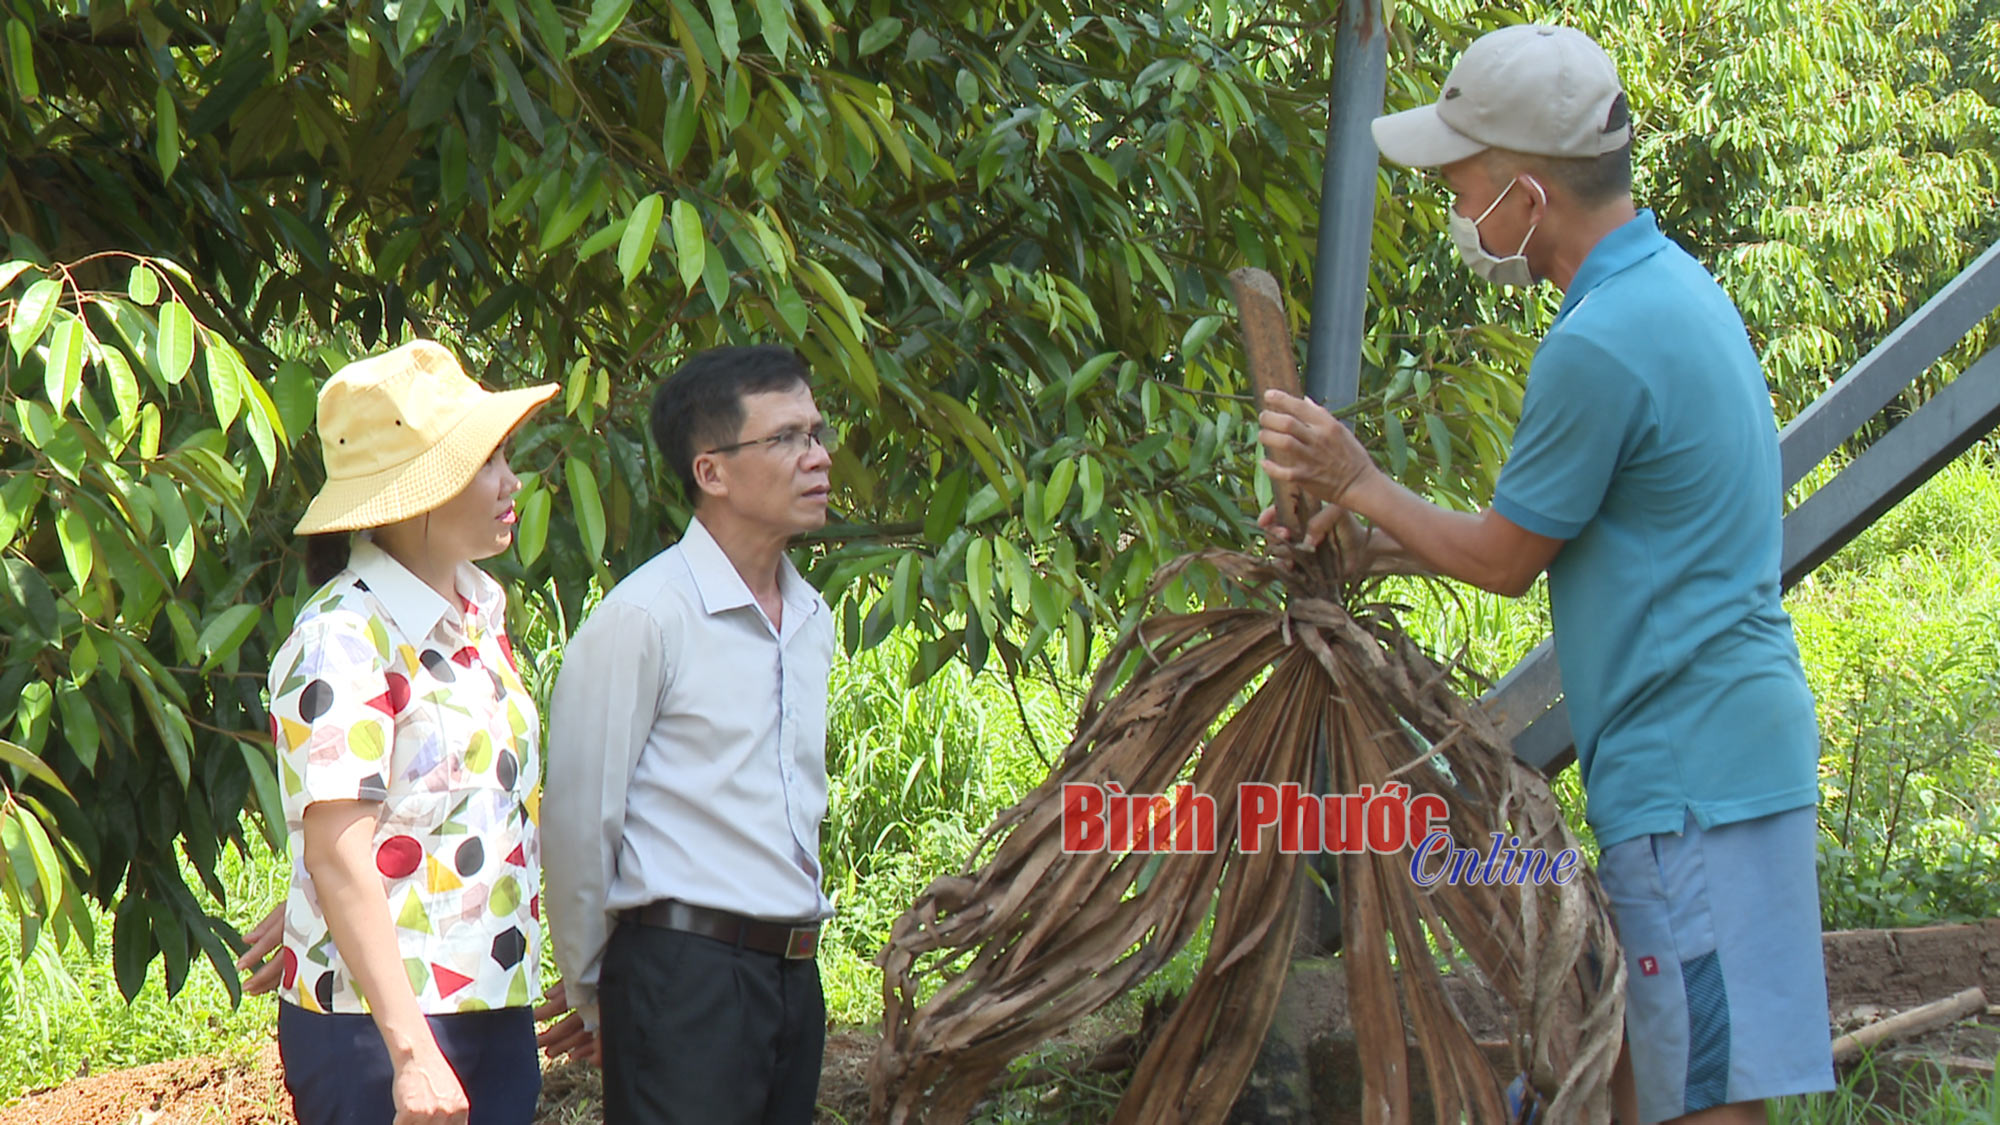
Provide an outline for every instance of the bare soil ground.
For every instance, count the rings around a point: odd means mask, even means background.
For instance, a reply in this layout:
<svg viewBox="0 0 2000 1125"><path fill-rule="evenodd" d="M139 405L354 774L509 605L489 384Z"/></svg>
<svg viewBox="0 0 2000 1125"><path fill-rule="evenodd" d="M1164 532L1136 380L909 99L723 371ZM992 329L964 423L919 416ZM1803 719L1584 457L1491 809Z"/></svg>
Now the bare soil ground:
<svg viewBox="0 0 2000 1125"><path fill-rule="evenodd" d="M30 1096L0 1112L1 1125L294 1125L290 1106L279 1079L279 1063L275 1042L260 1053L249 1057L210 1056L177 1060L79 1078L52 1090Z"/></svg>
<svg viewBox="0 0 2000 1125"><path fill-rule="evenodd" d="M27 1098L0 1112L0 1125L295 1125L274 1045L256 1055L242 1058L208 1057L180 1060L82 1078ZM1963 1077L1978 1071L1965 1069L1967 1061L1991 1066L2000 1049L2000 1016L1991 1015L1948 1027L1895 1047L1888 1065L1878 1065L1880 1104L1919 1100L1935 1079L1933 1063ZM830 1125L853 1125L866 1119L866 1071L878 1038L867 1032L842 1032L830 1038L822 1077L820 1122ZM585 1064L547 1064L538 1125L597 1125L602 1119L597 1072Z"/></svg>
<svg viewBox="0 0 2000 1125"><path fill-rule="evenodd" d="M35 1093L0 1112L0 1125L296 1125L288 1094L284 1091L276 1042L248 1057L209 1056L172 1061L80 1078L51 1090ZM829 1038L823 1071L821 1122L860 1122L867 1104L866 1069L878 1040L873 1034L845 1031ZM546 1063L538 1125L594 1125L602 1120L600 1085L596 1070L585 1063Z"/></svg>
<svg viewBox="0 0 2000 1125"><path fill-rule="evenodd" d="M79 1078L54 1089L37 1092L0 1111L0 1125L295 1125L274 1042L255 1054L191 1058ZM2000 999L2000 920L1970 926L1828 935L1829 988L1836 1034L1983 980L1990 1002ZM1963 1077L1990 1076L2000 1051L2000 1005L1979 1016L1891 1045L1876 1056L1877 1100L1886 1106L1921 1098L1940 1072ZM844 1031L829 1037L821 1083L819 1120L830 1125L852 1125L866 1119L868 1063L880 1039L872 1032ZM1065 1068L1087 1069L1092 1059L1115 1062L1132 1029L1095 1017L1056 1044L1055 1058L1017 1077L1017 1087L1048 1086L1041 1101L1059 1097ZM538 1125L597 1125L601 1120L601 1093L596 1072L586 1064L547 1064ZM1307 1005L1330 1023L1345 1024L1344 997L1334 988ZM1050 1119L1076 1118L1052 1103ZM1483 1023L1483 1013L1468 1011L1468 1018ZM1101 1077L1122 1083L1122 1075L1104 1073ZM1461 997L1462 1008L1476 998Z"/></svg>

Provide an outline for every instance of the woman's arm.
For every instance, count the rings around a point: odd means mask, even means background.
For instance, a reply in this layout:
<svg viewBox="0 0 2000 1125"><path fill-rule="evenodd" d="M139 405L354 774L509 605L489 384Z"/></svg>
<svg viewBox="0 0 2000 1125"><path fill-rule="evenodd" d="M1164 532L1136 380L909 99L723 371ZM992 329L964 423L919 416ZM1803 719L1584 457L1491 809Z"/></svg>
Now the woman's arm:
<svg viewBox="0 0 2000 1125"><path fill-rule="evenodd" d="M366 996L394 1068L393 1093L397 1125L465 1125L469 1104L459 1080L439 1048L418 1005L403 964L381 878L375 867L373 840L381 805L368 800L319 801L307 807L303 819L303 861L337 950L361 993Z"/></svg>

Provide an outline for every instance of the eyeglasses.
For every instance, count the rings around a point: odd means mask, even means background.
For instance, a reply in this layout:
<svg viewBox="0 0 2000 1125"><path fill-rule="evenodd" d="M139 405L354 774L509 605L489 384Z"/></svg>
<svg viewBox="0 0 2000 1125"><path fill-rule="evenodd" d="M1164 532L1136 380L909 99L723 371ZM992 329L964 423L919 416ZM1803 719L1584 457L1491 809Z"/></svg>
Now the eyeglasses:
<svg viewBox="0 0 2000 1125"><path fill-rule="evenodd" d="M840 444L840 433L830 425L823 423L809 430L790 428L766 437L720 446L704 451L708 454L730 453L752 446L767 446L789 455L803 454L814 441L831 454Z"/></svg>

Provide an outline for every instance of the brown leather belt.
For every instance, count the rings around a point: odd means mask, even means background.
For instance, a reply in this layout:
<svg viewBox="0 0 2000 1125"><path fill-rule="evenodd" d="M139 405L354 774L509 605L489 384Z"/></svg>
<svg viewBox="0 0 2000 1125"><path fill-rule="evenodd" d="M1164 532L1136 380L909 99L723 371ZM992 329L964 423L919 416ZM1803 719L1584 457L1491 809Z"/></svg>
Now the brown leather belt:
<svg viewBox="0 0 2000 1125"><path fill-rule="evenodd" d="M662 900L621 912L621 918L651 927L694 934L757 952L798 960L811 959L815 956L820 927L818 922L796 924L755 919L720 910L696 906L674 900Z"/></svg>

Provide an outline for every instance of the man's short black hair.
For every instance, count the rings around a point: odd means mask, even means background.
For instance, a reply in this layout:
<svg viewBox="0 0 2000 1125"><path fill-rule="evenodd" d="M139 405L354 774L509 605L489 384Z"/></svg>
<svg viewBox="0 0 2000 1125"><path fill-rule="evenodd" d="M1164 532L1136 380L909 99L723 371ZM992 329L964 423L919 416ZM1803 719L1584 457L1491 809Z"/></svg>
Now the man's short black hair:
<svg viewBox="0 0 2000 1125"><path fill-rule="evenodd" d="M700 493L693 476L693 461L701 452L737 441L745 418L744 395L790 391L801 386L810 387L810 371L800 356L790 348L776 345L719 347L698 353L688 359L658 387L651 404L650 427L658 448L680 483L690 504L698 501Z"/></svg>

